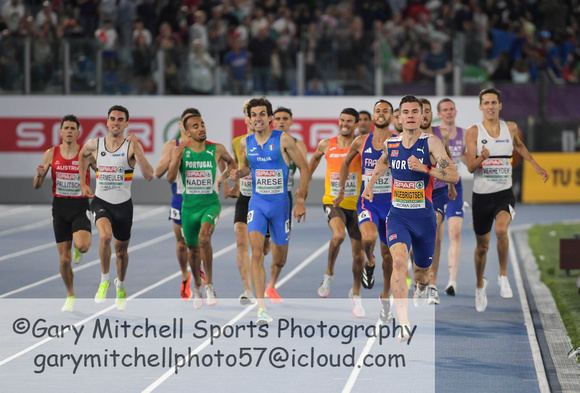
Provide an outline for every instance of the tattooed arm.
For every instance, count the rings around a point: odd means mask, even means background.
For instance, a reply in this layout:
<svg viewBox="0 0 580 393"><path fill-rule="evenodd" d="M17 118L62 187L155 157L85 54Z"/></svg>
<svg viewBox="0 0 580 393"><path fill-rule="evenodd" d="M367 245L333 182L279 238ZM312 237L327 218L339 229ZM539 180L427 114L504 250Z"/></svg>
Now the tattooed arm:
<svg viewBox="0 0 580 393"><path fill-rule="evenodd" d="M411 156L408 160L408 164L410 169L420 172L427 173L431 176L444 182L455 184L459 181L459 175L452 160L446 152L442 142L439 138L432 137L428 139L431 162L433 165L431 168L427 165L421 163L415 156ZM435 164L439 164L439 168L435 168Z"/></svg>

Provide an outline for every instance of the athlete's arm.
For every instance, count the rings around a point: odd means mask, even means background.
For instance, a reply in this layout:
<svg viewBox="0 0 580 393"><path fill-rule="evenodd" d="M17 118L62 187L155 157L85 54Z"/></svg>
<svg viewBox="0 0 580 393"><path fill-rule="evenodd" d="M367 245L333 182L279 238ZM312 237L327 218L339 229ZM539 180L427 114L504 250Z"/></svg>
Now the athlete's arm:
<svg viewBox="0 0 580 393"><path fill-rule="evenodd" d="M243 177L248 176L251 172L249 167L249 163L246 156L246 140L244 137L240 142L240 147L242 155L242 160L240 164L239 169L232 169L230 172L230 178L234 181L236 181Z"/></svg>
<svg viewBox="0 0 580 393"><path fill-rule="evenodd" d="M292 137L286 133L281 134L281 146L283 150L287 152L287 153L300 171L300 176L299 187L296 193L296 204L293 211L293 215L299 223L303 217L304 219L306 213L304 204L308 193L308 186L310 178L309 166L305 158Z"/></svg>
<svg viewBox="0 0 580 393"><path fill-rule="evenodd" d="M134 157L145 179L149 181L153 178L155 172L153 168L147 160L142 146L135 134L128 134L127 139L130 143L129 148L130 151L128 153L130 157Z"/></svg>
<svg viewBox="0 0 580 393"><path fill-rule="evenodd" d="M171 160L171 155L174 145L175 147L175 142L172 140L165 143L163 148L161 157L155 170L155 176L160 179L167 171L169 167L169 164Z"/></svg>
<svg viewBox="0 0 580 393"><path fill-rule="evenodd" d="M318 166L322 158L326 153L327 149L328 149L329 141L328 139L323 139L325 140L320 141L315 152L314 153L308 165L309 167L310 181L312 177L312 176L314 172Z"/></svg>
<svg viewBox="0 0 580 393"><path fill-rule="evenodd" d="M408 167L412 170L429 174L432 177L448 183L456 184L459 180L459 176L451 158L447 154L443 145L443 143L439 138L430 137L428 139L428 143L431 161L434 164L438 164L439 166L430 168L430 165L423 164L417 157L413 156L409 157L408 162Z"/></svg>
<svg viewBox="0 0 580 393"><path fill-rule="evenodd" d="M526 160L531 164L536 172L537 173L542 176L543 181L545 182L549 179L549 175L547 171L540 166L533 158L531 154L526 147L523 142L518 135L518 128L515 122L507 122L508 128L510 132L512 138L514 149Z"/></svg>
<svg viewBox="0 0 580 393"><path fill-rule="evenodd" d="M373 187L377 180L383 176L390 166L388 158L388 140L383 143L383 151L374 168L373 173L361 196L366 199L372 202L374 196L373 191Z"/></svg>
<svg viewBox="0 0 580 393"><path fill-rule="evenodd" d="M476 169L480 167L484 160L489 157L489 152L484 146L482 149L481 155L477 157L477 142L478 130L477 126L471 126L467 131L465 135L465 141L467 160L467 168L470 173L474 173Z"/></svg>
<svg viewBox="0 0 580 393"><path fill-rule="evenodd" d="M37 174L33 180L33 185L34 189L38 189L41 187L50 167L53 158L54 150L54 146L45 152L43 156L43 160L41 164L37 167Z"/></svg>
<svg viewBox="0 0 580 393"><path fill-rule="evenodd" d="M81 190L84 197L95 197L91 190L90 185L87 185L85 181L86 179L86 172L89 165L96 165L96 160L95 155L97 150L98 144L98 139L91 139L83 146L79 154L79 173Z"/></svg>
<svg viewBox="0 0 580 393"><path fill-rule="evenodd" d="M229 191L226 198L229 197L234 198L238 198L239 196L239 183L238 181L234 181L234 185ZM238 156L237 156L235 147L234 147L232 143L232 150L234 159L237 160ZM241 164L238 162L235 163L239 166ZM224 192L225 194L225 189Z"/></svg>
<svg viewBox="0 0 580 393"><path fill-rule="evenodd" d="M221 176L217 179L218 185L218 190L221 186L221 183L225 180L227 185L227 178L230 177L230 173L232 169L237 169L237 165L235 161L229 154L223 145L218 143L216 146L216 157L221 172ZM227 192L225 195L227 199ZM227 163L227 168L225 167ZM229 192L229 186L228 189ZM224 191L225 194L225 188Z"/></svg>
<svg viewBox="0 0 580 393"><path fill-rule="evenodd" d="M337 197L333 198L333 204L337 208L344 198L344 189L349 172L350 166L354 158L359 154L363 147L366 136L358 136L352 143L348 153L343 160L340 167L339 190Z"/></svg>
<svg viewBox="0 0 580 393"><path fill-rule="evenodd" d="M186 144L181 143L179 145L174 147L172 151L171 158L167 174L167 179L170 184L176 181L179 171L181 164L181 160Z"/></svg>
<svg viewBox="0 0 580 393"><path fill-rule="evenodd" d="M440 127L442 138L447 155L451 158L451 154L449 146L449 133L448 129ZM457 192L455 188L455 184L451 183L449 183L448 188L448 196L449 200L455 200L457 196Z"/></svg>

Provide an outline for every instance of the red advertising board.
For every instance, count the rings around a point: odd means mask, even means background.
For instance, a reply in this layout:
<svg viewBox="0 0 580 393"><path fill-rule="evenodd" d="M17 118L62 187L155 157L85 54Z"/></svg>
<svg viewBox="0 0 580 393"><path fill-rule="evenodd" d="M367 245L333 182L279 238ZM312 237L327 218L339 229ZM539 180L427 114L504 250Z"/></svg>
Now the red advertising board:
<svg viewBox="0 0 580 393"><path fill-rule="evenodd" d="M305 119L295 118L293 120L293 124L290 130L291 135L296 138L303 141L306 144L308 153L314 153L320 140L326 139L338 135L339 133L338 119ZM233 132L232 139L238 136L246 134L246 125L243 118L233 118L232 128Z"/></svg>
<svg viewBox="0 0 580 393"><path fill-rule="evenodd" d="M0 136L0 152L42 152L53 146L60 144L60 138L59 133L61 118L41 118L16 117L12 118L0 118L1 129ZM145 152L154 152L154 118L131 118L126 134L131 133L135 134L143 146ZM90 139L107 136L108 132L105 118L81 118L81 133L78 143L83 144Z"/></svg>

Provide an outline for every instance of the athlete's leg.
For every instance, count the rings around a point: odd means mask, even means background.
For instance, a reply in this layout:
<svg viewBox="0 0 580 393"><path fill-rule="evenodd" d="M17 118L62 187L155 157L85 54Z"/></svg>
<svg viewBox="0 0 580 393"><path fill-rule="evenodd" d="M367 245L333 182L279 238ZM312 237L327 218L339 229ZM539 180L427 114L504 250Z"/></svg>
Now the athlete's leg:
<svg viewBox="0 0 580 393"><path fill-rule="evenodd" d="M400 242L393 244L390 248L390 252L392 256L393 264L393 269L391 279L391 287L395 301L395 305L400 324L408 324L409 322L407 314L408 302L408 289L406 277L408 256L408 250L406 244Z"/></svg>
<svg viewBox="0 0 580 393"><path fill-rule="evenodd" d="M128 248L130 240L121 241L116 238L114 244L116 256L117 272L117 277L120 282L124 282L125 280L127 270L129 261Z"/></svg>
<svg viewBox="0 0 580 393"><path fill-rule="evenodd" d="M111 250L112 232L112 228L111 223L108 218L102 217L97 220L95 224L98 230L99 234L99 252L101 264L101 270L102 274L108 274L110 269Z"/></svg>
<svg viewBox="0 0 580 393"><path fill-rule="evenodd" d="M382 299L388 299L390 295L391 285L391 279L393 271L393 260L387 244L380 242L381 254L382 258L383 280L383 290L381 296ZM406 269L408 275L408 270Z"/></svg>
<svg viewBox="0 0 580 393"><path fill-rule="evenodd" d="M475 269L476 277L477 281L476 288L481 289L485 285L483 280L486 263L486 258L489 246L490 238L490 231L484 235L476 235L476 246L474 254Z"/></svg>
<svg viewBox="0 0 580 393"><path fill-rule="evenodd" d="M455 216L448 219L448 227L450 244L448 252L449 280L452 281L456 281L457 274L460 260L461 250L461 230L463 221L463 217Z"/></svg>
<svg viewBox="0 0 580 393"><path fill-rule="evenodd" d="M79 230L73 233L73 238L74 246L82 253L87 253L91 245L92 239L92 235L90 231L84 230ZM69 247L71 246L69 243Z"/></svg>
<svg viewBox="0 0 580 393"><path fill-rule="evenodd" d="M350 238L351 244L353 261L352 265L353 279L353 295L360 296L361 281L362 273L364 268L365 260L365 256L362 241Z"/></svg>
<svg viewBox="0 0 580 393"><path fill-rule="evenodd" d="M214 225L207 222L203 222L199 234L199 244L201 248L201 258L203 262L204 267L205 281L206 285L213 284L213 250L211 242L211 237L213 233L214 229Z"/></svg>
<svg viewBox="0 0 580 393"><path fill-rule="evenodd" d="M500 267L500 276L507 276L508 251L509 247L508 228L511 221L511 215L507 211L503 210L496 215L495 221L495 232L497 239L497 246L498 256Z"/></svg>
<svg viewBox="0 0 580 393"><path fill-rule="evenodd" d="M442 238L443 238L444 230L443 215L438 211L435 212L436 215L437 225L435 243L435 247L433 257L433 261L431 267L431 277L427 279L430 285L437 286L437 276L440 257Z"/></svg>
<svg viewBox="0 0 580 393"><path fill-rule="evenodd" d="M200 288L202 284L200 271L201 265L201 248L199 244L194 246L189 247L189 254L188 258L189 262L194 281L194 286L196 289Z"/></svg>
<svg viewBox="0 0 580 393"><path fill-rule="evenodd" d="M252 290L251 283L251 265L249 251L249 238L247 224L242 222L236 222L234 225L234 229L236 234L237 246L237 264L244 287L244 290Z"/></svg>
<svg viewBox="0 0 580 393"><path fill-rule="evenodd" d="M375 246L378 236L378 230L376 224L371 221L365 221L360 224L359 228L361 233L362 241L362 245L367 261L366 263L370 266L374 266L375 264L374 250Z"/></svg>
<svg viewBox="0 0 580 393"><path fill-rule="evenodd" d="M288 248L288 244L282 246L272 243L272 258L271 273L269 283L270 288L275 288L276 283L282 269L286 263L287 259Z"/></svg>
<svg viewBox="0 0 580 393"><path fill-rule="evenodd" d="M67 296L75 296L73 285L73 278L74 274L71 265L71 258L72 260L71 251L72 241L65 241L57 243L57 248L59 252L60 258L60 269L61 275L67 291Z"/></svg>
<svg viewBox="0 0 580 393"><path fill-rule="evenodd" d="M252 250L251 255L251 274L255 295L257 299L259 307L266 310L264 297L265 293L265 272L263 264L264 264L264 246L265 236L261 233L257 231L253 231L248 234Z"/></svg>
<svg viewBox="0 0 580 393"><path fill-rule="evenodd" d="M182 275L182 280L185 281L189 279L188 266L188 249L183 236L182 231L182 226L177 224L178 223L173 222L173 227L176 240L176 252L177 258Z"/></svg>
<svg viewBox="0 0 580 393"><path fill-rule="evenodd" d="M332 232L332 237L330 241L328 256L328 260L326 274L330 276L334 276L334 266L340 250L341 245L345 239L346 234L346 230L344 221L339 217L332 217L328 223L330 228Z"/></svg>

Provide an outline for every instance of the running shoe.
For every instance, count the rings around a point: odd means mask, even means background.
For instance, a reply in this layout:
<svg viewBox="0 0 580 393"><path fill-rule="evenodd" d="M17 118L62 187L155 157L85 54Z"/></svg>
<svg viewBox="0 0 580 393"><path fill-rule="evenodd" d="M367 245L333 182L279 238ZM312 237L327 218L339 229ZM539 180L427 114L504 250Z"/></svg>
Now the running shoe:
<svg viewBox="0 0 580 393"><path fill-rule="evenodd" d="M118 279L115 279L114 282L116 289L117 293L117 297L116 298L115 303L117 310L121 311L125 309L126 303L126 288L121 289L117 287L118 283Z"/></svg>
<svg viewBox="0 0 580 393"><path fill-rule="evenodd" d="M65 303L61 309L62 312L73 312L74 310L75 296L68 296L66 299Z"/></svg>
<svg viewBox="0 0 580 393"><path fill-rule="evenodd" d="M420 290L418 285L415 285L414 302L414 306L416 307L420 307L424 305L427 301L429 294L429 286L425 284L425 288L422 290Z"/></svg>
<svg viewBox="0 0 580 393"><path fill-rule="evenodd" d="M218 302L217 296L213 284L208 284L205 286L206 296L206 302L208 306L213 306L217 304Z"/></svg>
<svg viewBox="0 0 580 393"><path fill-rule="evenodd" d="M273 318L268 315L263 308L259 308L257 314L256 325L258 325L258 326L267 324L273 321Z"/></svg>
<svg viewBox="0 0 580 393"><path fill-rule="evenodd" d="M513 293L508 280L507 276L503 276L499 275L498 278L497 282L500 287L500 296L504 298L511 298L513 297Z"/></svg>
<svg viewBox="0 0 580 393"><path fill-rule="evenodd" d="M191 297L191 290L190 286L192 275L191 273L188 273L188 279L182 282L181 288L180 292L182 300L189 300Z"/></svg>
<svg viewBox="0 0 580 393"><path fill-rule="evenodd" d="M432 304L436 305L440 304L440 299L438 293L437 287L434 285L429 285L428 292L428 296L427 303L431 305Z"/></svg>
<svg viewBox="0 0 580 393"><path fill-rule="evenodd" d="M330 286L333 280L333 276L330 276L326 274L324 274L323 279L320 286L319 287L317 292L319 297L326 298L329 296L330 292Z"/></svg>
<svg viewBox="0 0 580 393"><path fill-rule="evenodd" d="M73 255L73 259L75 264L79 264L82 261L83 257L83 253L75 246L74 245Z"/></svg>
<svg viewBox="0 0 580 393"><path fill-rule="evenodd" d="M483 288L479 289L480 288L476 288L475 295L475 306L477 311L482 312L486 310L487 304L486 289L488 285L488 281L485 277L484 280L483 278L484 282Z"/></svg>
<svg viewBox="0 0 580 393"><path fill-rule="evenodd" d="M406 324L402 324L401 326L400 324L400 330L397 338L399 343L408 342L411 338L411 329L410 325Z"/></svg>
<svg viewBox="0 0 580 393"><path fill-rule="evenodd" d="M106 300L106 294L110 286L108 281L103 281L105 282L101 282L98 288L98 290L93 300L97 303L104 303Z"/></svg>
<svg viewBox="0 0 580 393"><path fill-rule="evenodd" d="M279 303L283 302L283 300L277 293L275 289L268 284L267 285L265 292L265 295L274 303Z"/></svg>
<svg viewBox="0 0 580 393"><path fill-rule="evenodd" d="M362 286L367 289L369 289L373 288L374 284L374 272L375 266L370 266L366 264L365 265L362 275L361 280Z"/></svg>
<svg viewBox="0 0 580 393"><path fill-rule="evenodd" d="M361 296L357 295L353 295L353 289L351 288L348 295L352 302L353 306L352 312L354 316L358 318L362 318L365 317L366 313L364 308L362 304L362 300Z"/></svg>
<svg viewBox="0 0 580 393"><path fill-rule="evenodd" d="M196 309L198 309L202 307L203 305L203 298L202 293L200 288L194 288L193 291L193 307Z"/></svg>
<svg viewBox="0 0 580 393"><path fill-rule="evenodd" d="M381 297L379 297L381 303L381 307L380 320L384 323L388 323L392 321L393 317L390 298L388 299L384 299Z"/></svg>
<svg viewBox="0 0 580 393"><path fill-rule="evenodd" d="M450 296L455 296L456 292L456 282L454 281L449 281L445 289L445 293Z"/></svg>
<svg viewBox="0 0 580 393"><path fill-rule="evenodd" d="M251 290L245 290L239 297L240 304L246 306L244 305L255 304L256 300Z"/></svg>

